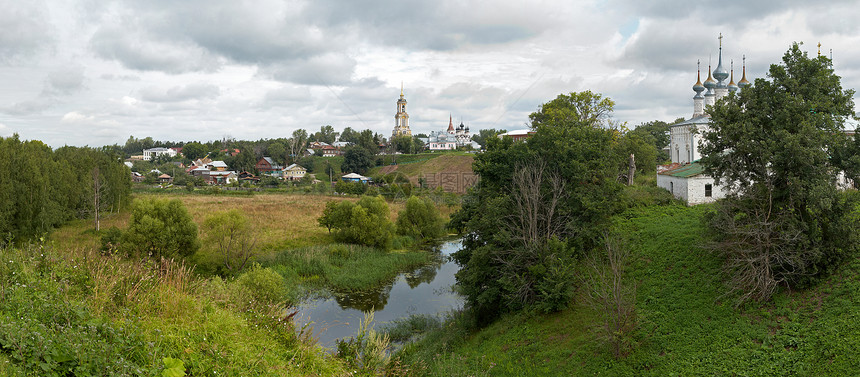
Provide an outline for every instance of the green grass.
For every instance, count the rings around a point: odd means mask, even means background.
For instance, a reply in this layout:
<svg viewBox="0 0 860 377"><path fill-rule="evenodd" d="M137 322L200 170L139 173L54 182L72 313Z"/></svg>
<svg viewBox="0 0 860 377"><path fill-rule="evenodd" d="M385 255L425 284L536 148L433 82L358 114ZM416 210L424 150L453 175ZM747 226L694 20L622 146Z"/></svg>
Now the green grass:
<svg viewBox="0 0 860 377"><path fill-rule="evenodd" d="M286 250L273 256L261 260L262 265L267 266L280 273L288 279L297 277L304 284L339 291L357 291L371 289L387 284L401 272L430 262L435 254L423 251L385 251L369 247L343 244L322 245Z"/></svg>
<svg viewBox="0 0 860 377"><path fill-rule="evenodd" d="M33 245L20 248L7 248L0 251L0 375L161 375L166 357L182 360L189 375L344 375L342 362L325 355L314 342L302 338L285 317L288 313L281 305L256 300L254 292L238 282L194 277L190 268L172 261L130 261L83 251L71 251Z"/></svg>
<svg viewBox="0 0 860 377"><path fill-rule="evenodd" d="M638 283L637 304L639 327L633 338L635 348L625 358L614 360L607 346L599 341L596 327L598 314L580 298L567 310L547 315L522 313L510 315L475 333L468 333L465 319L443 324L443 330L429 333L422 341L405 347L400 354L405 363L423 366L425 375L555 376L560 375L660 376L718 375L757 376L855 376L860 366L860 258L843 264L831 277L811 289L799 292L780 291L771 303L734 307L734 297L725 295L719 260L702 249L704 227L700 219L709 206L688 207L673 205L636 207L615 218L615 229L628 236L633 260L626 276Z"/></svg>

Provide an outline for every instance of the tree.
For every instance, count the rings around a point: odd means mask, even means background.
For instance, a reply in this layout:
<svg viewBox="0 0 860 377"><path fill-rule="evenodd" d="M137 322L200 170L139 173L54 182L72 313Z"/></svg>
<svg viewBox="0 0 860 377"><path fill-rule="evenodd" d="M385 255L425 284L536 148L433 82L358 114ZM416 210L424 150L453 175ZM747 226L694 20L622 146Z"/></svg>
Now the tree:
<svg viewBox="0 0 860 377"><path fill-rule="evenodd" d="M238 272L242 270L253 255L256 246L257 238L248 222L247 218L234 208L233 210L218 212L211 215L204 221L203 227L207 234L208 243L216 246L222 257L226 268L232 272Z"/></svg>
<svg viewBox="0 0 860 377"><path fill-rule="evenodd" d="M308 140L308 136L307 132L303 129L298 129L293 132L291 137L288 142L288 146L291 160L297 158L302 150L304 149L307 144Z"/></svg>
<svg viewBox="0 0 860 377"><path fill-rule="evenodd" d="M347 173L352 173L363 174L373 167L375 163L373 156L369 151L358 145L347 147L344 156L344 161L341 167L341 171Z"/></svg>
<svg viewBox="0 0 860 377"><path fill-rule="evenodd" d="M452 216L451 227L465 229L464 248L452 255L462 269L457 274L457 281L466 299L467 305L482 323L492 320L502 313L532 306L544 311L559 310L572 300L573 268L579 257L603 244L602 233L615 209L621 186L617 181L618 158L612 152L618 136L618 131L596 126L596 122L608 122L611 101L591 92L565 94L542 106L540 111L529 116L537 133L524 142L514 142L510 139L487 138L486 152L476 155L473 169L481 178L464 199L462 209ZM583 108L578 99L586 99L597 108ZM598 116L580 116L576 114L602 114Z"/></svg>
<svg viewBox="0 0 860 377"><path fill-rule="evenodd" d="M669 125L671 124L658 120L646 122L639 125L634 129L628 132L632 134L638 134L644 140L652 142L656 148L658 161L665 161L670 159L668 152L663 150L670 144ZM683 118L679 118L670 123L673 124L678 123L684 120Z"/></svg>
<svg viewBox="0 0 860 377"><path fill-rule="evenodd" d="M350 127L345 127L343 131L340 135L339 141L346 142L356 144L359 142L359 136L361 135Z"/></svg>
<svg viewBox="0 0 860 377"><path fill-rule="evenodd" d="M279 142L280 141L276 141L269 144L266 150L266 154L272 158L273 158L276 163L284 165L286 161L287 154L286 152L286 148L283 143Z"/></svg>
<svg viewBox="0 0 860 377"><path fill-rule="evenodd" d="M404 210L399 213L396 224L398 234L406 235L412 237L419 242L424 242L433 241L444 235L444 223L435 204L430 199L411 196L407 201Z"/></svg>
<svg viewBox="0 0 860 377"><path fill-rule="evenodd" d="M401 153L408 154L415 153L416 149L413 140L413 138L407 135L401 135L393 138L390 142L394 147L396 151Z"/></svg>
<svg viewBox="0 0 860 377"><path fill-rule="evenodd" d="M334 143L337 139L338 133L334 129L334 128L329 125L324 125L326 126L321 126L320 131L314 133L313 138L314 140L324 142L330 144Z"/></svg>
<svg viewBox="0 0 860 377"><path fill-rule="evenodd" d="M394 226L389 217L389 208L386 202L380 197L363 196L356 204L349 201L342 201L336 204L327 204L323 214L318 220L319 225L331 229L335 229L335 239L342 242L352 243L369 246L373 246L385 249L389 247L394 231Z"/></svg>
<svg viewBox="0 0 860 377"><path fill-rule="evenodd" d="M498 129L500 130L494 129L482 129L476 134L472 135L472 141L477 143L483 147L485 146L489 138L496 138L498 135L506 132L506 130Z"/></svg>
<svg viewBox="0 0 860 377"><path fill-rule="evenodd" d="M374 134L371 130L367 129L362 131L359 135L358 141L356 144L360 147L364 149L372 156L377 154L379 146L380 141L381 141L379 136Z"/></svg>
<svg viewBox="0 0 860 377"><path fill-rule="evenodd" d="M128 229L123 235L121 243L123 249L134 255L146 255L169 258L178 257L186 257L194 254L199 249L200 245L197 235L197 227L187 210L180 200L144 199L137 199L133 204Z"/></svg>
<svg viewBox="0 0 860 377"><path fill-rule="evenodd" d="M608 98L604 98L599 94L589 91L579 92L572 92L567 95L561 94L551 101L541 105L540 110L530 115L531 125L534 130L543 125L551 125L557 127L567 127L573 125L585 125L593 127L611 127L610 115L614 107L614 102Z"/></svg>
<svg viewBox="0 0 860 377"><path fill-rule="evenodd" d="M197 142L191 142L184 145L182 149L182 154L187 158L193 161L200 158L205 157L207 153L206 149L201 143Z"/></svg>
<svg viewBox="0 0 860 377"><path fill-rule="evenodd" d="M715 250L725 257L730 288L741 293L740 302L748 299L768 300L779 285L802 286L819 278L856 249L856 221L850 218L850 206L836 188L835 179L839 170L837 150L847 142L843 129L844 120L853 116L853 90L844 90L827 57L809 58L796 42L784 55L782 63L771 65L767 79L757 79L754 84L708 108L711 118L709 129L703 131L702 158L706 173L714 177L716 183L732 188L732 194L718 205L710 223L716 235Z"/></svg>

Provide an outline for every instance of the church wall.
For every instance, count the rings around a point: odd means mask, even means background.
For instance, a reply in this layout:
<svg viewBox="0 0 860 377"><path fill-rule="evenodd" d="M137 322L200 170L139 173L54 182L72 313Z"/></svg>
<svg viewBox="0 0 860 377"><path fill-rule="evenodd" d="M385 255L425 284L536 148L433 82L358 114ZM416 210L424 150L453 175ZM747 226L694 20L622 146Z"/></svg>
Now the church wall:
<svg viewBox="0 0 860 377"><path fill-rule="evenodd" d="M689 205L694 205L713 202L718 199L724 198L728 193L725 189L714 184L714 179L710 177L703 175L685 178L681 177L676 177L668 175L657 174L657 186L671 192L674 197L684 201ZM706 184L710 184L712 188L710 197L706 196Z"/></svg>

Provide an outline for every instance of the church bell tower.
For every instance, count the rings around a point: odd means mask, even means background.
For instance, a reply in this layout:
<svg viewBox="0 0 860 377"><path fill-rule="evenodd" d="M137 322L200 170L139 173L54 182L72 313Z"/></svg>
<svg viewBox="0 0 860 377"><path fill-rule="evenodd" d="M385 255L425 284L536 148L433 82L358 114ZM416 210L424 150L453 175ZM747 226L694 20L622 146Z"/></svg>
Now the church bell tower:
<svg viewBox="0 0 860 377"><path fill-rule="evenodd" d="M394 130L392 134L392 138L403 135L410 136L411 138L411 130L409 127L409 117L406 108L407 102L404 97L402 83L400 97L397 101L397 111L395 115L395 125Z"/></svg>

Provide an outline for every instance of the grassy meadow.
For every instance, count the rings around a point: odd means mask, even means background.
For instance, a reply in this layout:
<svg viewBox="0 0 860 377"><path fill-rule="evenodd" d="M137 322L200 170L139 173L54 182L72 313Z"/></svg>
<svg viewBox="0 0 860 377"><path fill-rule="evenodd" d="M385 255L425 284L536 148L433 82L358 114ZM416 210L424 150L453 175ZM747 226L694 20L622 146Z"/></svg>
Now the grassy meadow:
<svg viewBox="0 0 860 377"><path fill-rule="evenodd" d="M586 304L581 295L568 310L551 314L521 313L508 316L477 332L469 332L461 314L446 322L440 330L430 332L417 342L406 345L399 354L402 361L419 369L418 375L439 376L547 376L570 375L651 376L729 375L740 376L855 376L860 368L860 281L860 259L851 260L840 267L830 278L813 288L803 291L782 291L768 304L748 304L735 309L734 296L727 295L722 282L719 259L702 249L705 228L700 219L710 206L688 207L672 204L633 208L615 218L616 230L628 235L632 261L626 274L637 286L636 305L638 328L631 337L632 346L623 358L615 360L596 328L601 314Z"/></svg>
<svg viewBox="0 0 860 377"><path fill-rule="evenodd" d="M194 264L207 262L215 248L204 243L198 254L185 261L128 258L121 255L104 255L98 251L100 237L93 229L93 220L74 221L48 235L42 242L0 249L3 259L0 265L0 376L52 374L67 375L101 375L105 373L128 375L161 375L176 358L188 375L349 375L344 362L320 348L308 332L293 327L291 305L308 289L357 290L380 286L392 278L398 271L426 263L434 256L428 252L400 250L386 251L352 245L334 244L330 234L316 223L328 200L353 200L357 198L265 193L250 195L204 195L178 191L159 193L137 193L136 198L181 199L198 226L213 212L237 209L247 216L257 234L259 251L253 264L231 279L211 275ZM113 226L126 229L130 213L105 214L100 224L103 230ZM405 206L402 202L389 203L392 219Z"/></svg>

